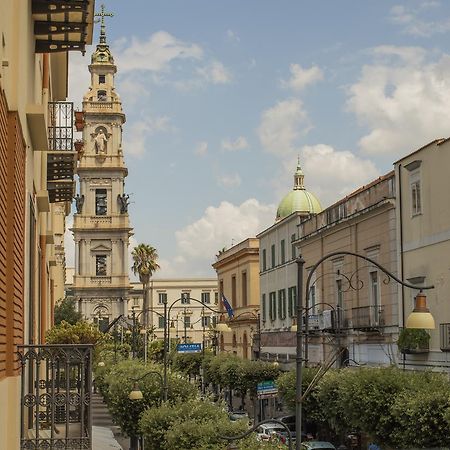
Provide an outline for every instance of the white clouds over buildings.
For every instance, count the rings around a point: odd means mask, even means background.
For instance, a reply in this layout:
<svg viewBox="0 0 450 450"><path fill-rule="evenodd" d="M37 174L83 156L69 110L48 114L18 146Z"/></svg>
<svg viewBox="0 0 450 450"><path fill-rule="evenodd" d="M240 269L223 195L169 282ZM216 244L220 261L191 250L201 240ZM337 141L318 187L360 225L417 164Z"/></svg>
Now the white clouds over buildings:
<svg viewBox="0 0 450 450"><path fill-rule="evenodd" d="M281 80L281 85L286 88L289 88L295 91L301 91L308 86L324 79L322 70L318 66L314 65L309 68L310 69L303 68L298 64L291 64L290 69L291 77L287 80Z"/></svg>
<svg viewBox="0 0 450 450"><path fill-rule="evenodd" d="M276 105L262 112L260 125L257 131L260 141L265 150L271 153L279 156L288 155L295 150L295 144L299 137L307 133L311 126L309 122L307 114L300 99L293 98L288 100L278 102Z"/></svg>
<svg viewBox="0 0 450 450"><path fill-rule="evenodd" d="M450 100L450 55L443 55L435 62L425 62L425 52L421 49L398 47L380 47L374 50L375 59L374 63L363 67L358 81L349 88L348 109L355 114L361 124L369 127L369 132L359 140L361 151L373 156L388 154L391 160L438 137L448 136L448 107ZM379 53L391 59L383 61L378 61Z"/></svg>
<svg viewBox="0 0 450 450"><path fill-rule="evenodd" d="M227 188L235 188L240 186L241 184L241 180L240 176L236 173L232 174L225 174L218 177L218 185Z"/></svg>
<svg viewBox="0 0 450 450"><path fill-rule="evenodd" d="M222 149L228 151L236 151L246 149L250 146L249 145L247 139L243 136L239 136L239 137L234 140L234 141L230 139L226 139L222 140L221 145Z"/></svg>
<svg viewBox="0 0 450 450"><path fill-rule="evenodd" d="M208 142L204 141L200 141L196 146L194 150L194 154L198 156L204 156L207 154L208 150Z"/></svg>

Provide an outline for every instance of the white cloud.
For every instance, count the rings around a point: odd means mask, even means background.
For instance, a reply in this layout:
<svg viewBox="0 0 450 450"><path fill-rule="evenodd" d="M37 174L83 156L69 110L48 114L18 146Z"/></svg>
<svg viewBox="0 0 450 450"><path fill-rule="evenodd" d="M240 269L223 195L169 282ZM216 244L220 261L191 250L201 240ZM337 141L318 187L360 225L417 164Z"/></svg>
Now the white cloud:
<svg viewBox="0 0 450 450"><path fill-rule="evenodd" d="M206 66L197 69L197 73L205 80L213 84L226 84L232 81L232 77L231 72L219 61L215 60Z"/></svg>
<svg viewBox="0 0 450 450"><path fill-rule="evenodd" d="M348 150L339 151L328 145L322 144L310 146L304 146L301 150L300 155L302 168L305 175L305 185L307 189L316 194L321 202L323 208L327 206L347 195L356 189L373 180L379 176L379 172L372 161L360 158ZM290 173L293 174L293 160L290 166Z"/></svg>
<svg viewBox="0 0 450 450"><path fill-rule="evenodd" d="M226 139L222 140L222 144L221 142L222 149L229 151L235 151L245 149L249 146L246 138L242 136L237 137L233 142L231 139Z"/></svg>
<svg viewBox="0 0 450 450"><path fill-rule="evenodd" d="M204 156L207 154L208 150L208 142L204 141L202 141L198 143L194 151L194 154L198 156Z"/></svg>
<svg viewBox="0 0 450 450"><path fill-rule="evenodd" d="M197 258L213 262L214 256L220 248L230 245L231 241L237 242L255 235L274 222L275 214L275 206L261 204L255 199L248 199L240 205L235 205L229 202L224 201L217 207L211 206L206 209L203 216L195 222L176 232L176 240L181 255L185 256L188 260Z"/></svg>
<svg viewBox="0 0 450 450"><path fill-rule="evenodd" d="M280 80L283 87L289 88L295 91L300 91L304 89L307 85L313 84L319 81L323 80L323 72L318 66L314 65L308 69L302 67L298 64L291 64L290 69L291 77L287 80Z"/></svg>
<svg viewBox="0 0 450 450"><path fill-rule="evenodd" d="M450 55L444 55L436 62L426 63L422 50L399 47L396 51L399 58L389 62L377 62L364 66L359 80L349 88L348 109L354 113L360 122L371 130L359 142L360 147L366 154L377 155L388 154L391 160L438 137L448 136L448 107L450 100ZM396 55L392 46L389 56ZM419 56L419 62L411 56L415 54ZM386 54L386 48L380 52Z"/></svg>
<svg viewBox="0 0 450 450"><path fill-rule="evenodd" d="M160 116L158 117L147 117L147 119L135 122L128 128L124 134L124 139L123 150L125 154L130 154L136 156L142 156L148 148L148 137L159 132L174 132L177 130L172 125L168 116Z"/></svg>
<svg viewBox="0 0 450 450"><path fill-rule="evenodd" d="M258 129L258 136L265 150L279 156L291 154L295 149L295 144L299 137L307 133L311 127L307 114L300 99L289 99L278 103L273 107L263 111L260 125Z"/></svg>
<svg viewBox="0 0 450 450"><path fill-rule="evenodd" d="M236 173L234 174L226 175L226 174L219 176L217 182L218 180L218 185L227 188L233 188L237 187L241 185L241 180L240 176Z"/></svg>
<svg viewBox="0 0 450 450"><path fill-rule="evenodd" d="M439 20L442 16L435 18L430 17L428 19L424 17L429 12L439 7L440 3L436 1L423 1L416 7L400 5L396 5L391 8L389 18L391 22L402 27L403 33L419 37L429 37L435 34L443 34L450 31L450 19L446 18L442 20Z"/></svg>
<svg viewBox="0 0 450 450"><path fill-rule="evenodd" d="M238 34L234 31L230 29L229 28L226 32L226 36L229 41L231 41L240 42L240 38Z"/></svg>
<svg viewBox="0 0 450 450"><path fill-rule="evenodd" d="M136 37L132 37L130 42L124 39L118 46L116 53L117 64L122 72L138 70L143 70L155 72L168 71L171 63L175 60L201 60L203 57L203 50L198 44L184 42L178 39L166 31L158 31L150 36L147 40L141 40Z"/></svg>

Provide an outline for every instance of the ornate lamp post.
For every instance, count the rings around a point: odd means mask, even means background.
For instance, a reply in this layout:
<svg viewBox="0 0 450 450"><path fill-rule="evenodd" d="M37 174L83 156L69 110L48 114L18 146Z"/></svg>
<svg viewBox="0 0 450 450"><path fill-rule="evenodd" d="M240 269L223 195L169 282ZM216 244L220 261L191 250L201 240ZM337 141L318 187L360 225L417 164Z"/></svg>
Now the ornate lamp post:
<svg viewBox="0 0 450 450"><path fill-rule="evenodd" d="M303 313L308 310L309 296L310 286L312 277L316 270L325 260L336 257L348 255L365 260L377 267L384 273L398 283L406 287L420 291L416 298L416 305L413 311L407 320L406 327L417 328L435 328L434 321L426 305L426 298L422 291L435 288L432 286L427 286L419 288L401 280L394 275L388 270L372 259L354 252L346 251L339 251L330 253L319 259L309 272L306 284L305 308L303 305L303 272L305 262L301 255L296 259L297 267L297 310L296 314L297 320L296 343L296 434L296 450L301 450L302 410L302 377L303 355L303 325L302 321ZM305 328L307 331L307 320L308 316L306 315Z"/></svg>

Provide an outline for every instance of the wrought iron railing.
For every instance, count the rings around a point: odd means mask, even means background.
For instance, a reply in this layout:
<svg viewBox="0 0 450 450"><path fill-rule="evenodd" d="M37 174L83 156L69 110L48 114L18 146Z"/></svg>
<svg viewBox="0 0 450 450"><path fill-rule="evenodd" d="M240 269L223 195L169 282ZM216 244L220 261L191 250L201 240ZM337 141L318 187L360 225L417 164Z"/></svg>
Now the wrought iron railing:
<svg viewBox="0 0 450 450"><path fill-rule="evenodd" d="M18 347L19 360L22 368L21 391L21 449L64 449L71 450L92 449L92 441L91 395L92 387L92 345L26 345Z"/></svg>
<svg viewBox="0 0 450 450"><path fill-rule="evenodd" d="M378 328L384 326L385 322L384 317L384 311L382 307L374 305L371 305L354 308L352 308L352 321L353 329L373 329Z"/></svg>
<svg viewBox="0 0 450 450"><path fill-rule="evenodd" d="M74 125L73 110L73 102L49 102L48 106L49 108L48 128L49 150L52 151L73 151L73 129Z"/></svg>

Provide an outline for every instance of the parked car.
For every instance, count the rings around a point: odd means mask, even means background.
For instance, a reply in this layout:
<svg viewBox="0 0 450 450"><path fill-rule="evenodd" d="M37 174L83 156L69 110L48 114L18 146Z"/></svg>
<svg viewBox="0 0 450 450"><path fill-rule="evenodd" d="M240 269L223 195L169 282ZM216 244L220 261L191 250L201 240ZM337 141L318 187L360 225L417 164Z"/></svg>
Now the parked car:
<svg viewBox="0 0 450 450"><path fill-rule="evenodd" d="M229 419L232 421L243 420L250 421L249 417L246 411L240 410L238 411L230 411L228 414Z"/></svg>
<svg viewBox="0 0 450 450"><path fill-rule="evenodd" d="M279 441L283 444L289 445L289 439L288 434L286 430L278 432L277 431L278 438L279 436ZM296 432L290 430L291 440L292 438L292 444L295 444L296 440Z"/></svg>
<svg viewBox="0 0 450 450"><path fill-rule="evenodd" d="M271 422L260 425L255 431L257 434L257 439L260 441L267 441L273 438L277 438L278 437L278 433L283 432L285 432L285 428L282 426L276 423L269 423Z"/></svg>
<svg viewBox="0 0 450 450"><path fill-rule="evenodd" d="M318 449L323 450L336 450L335 446L329 442L323 441L308 441L306 442L302 442L301 447L302 450L314 450Z"/></svg>

